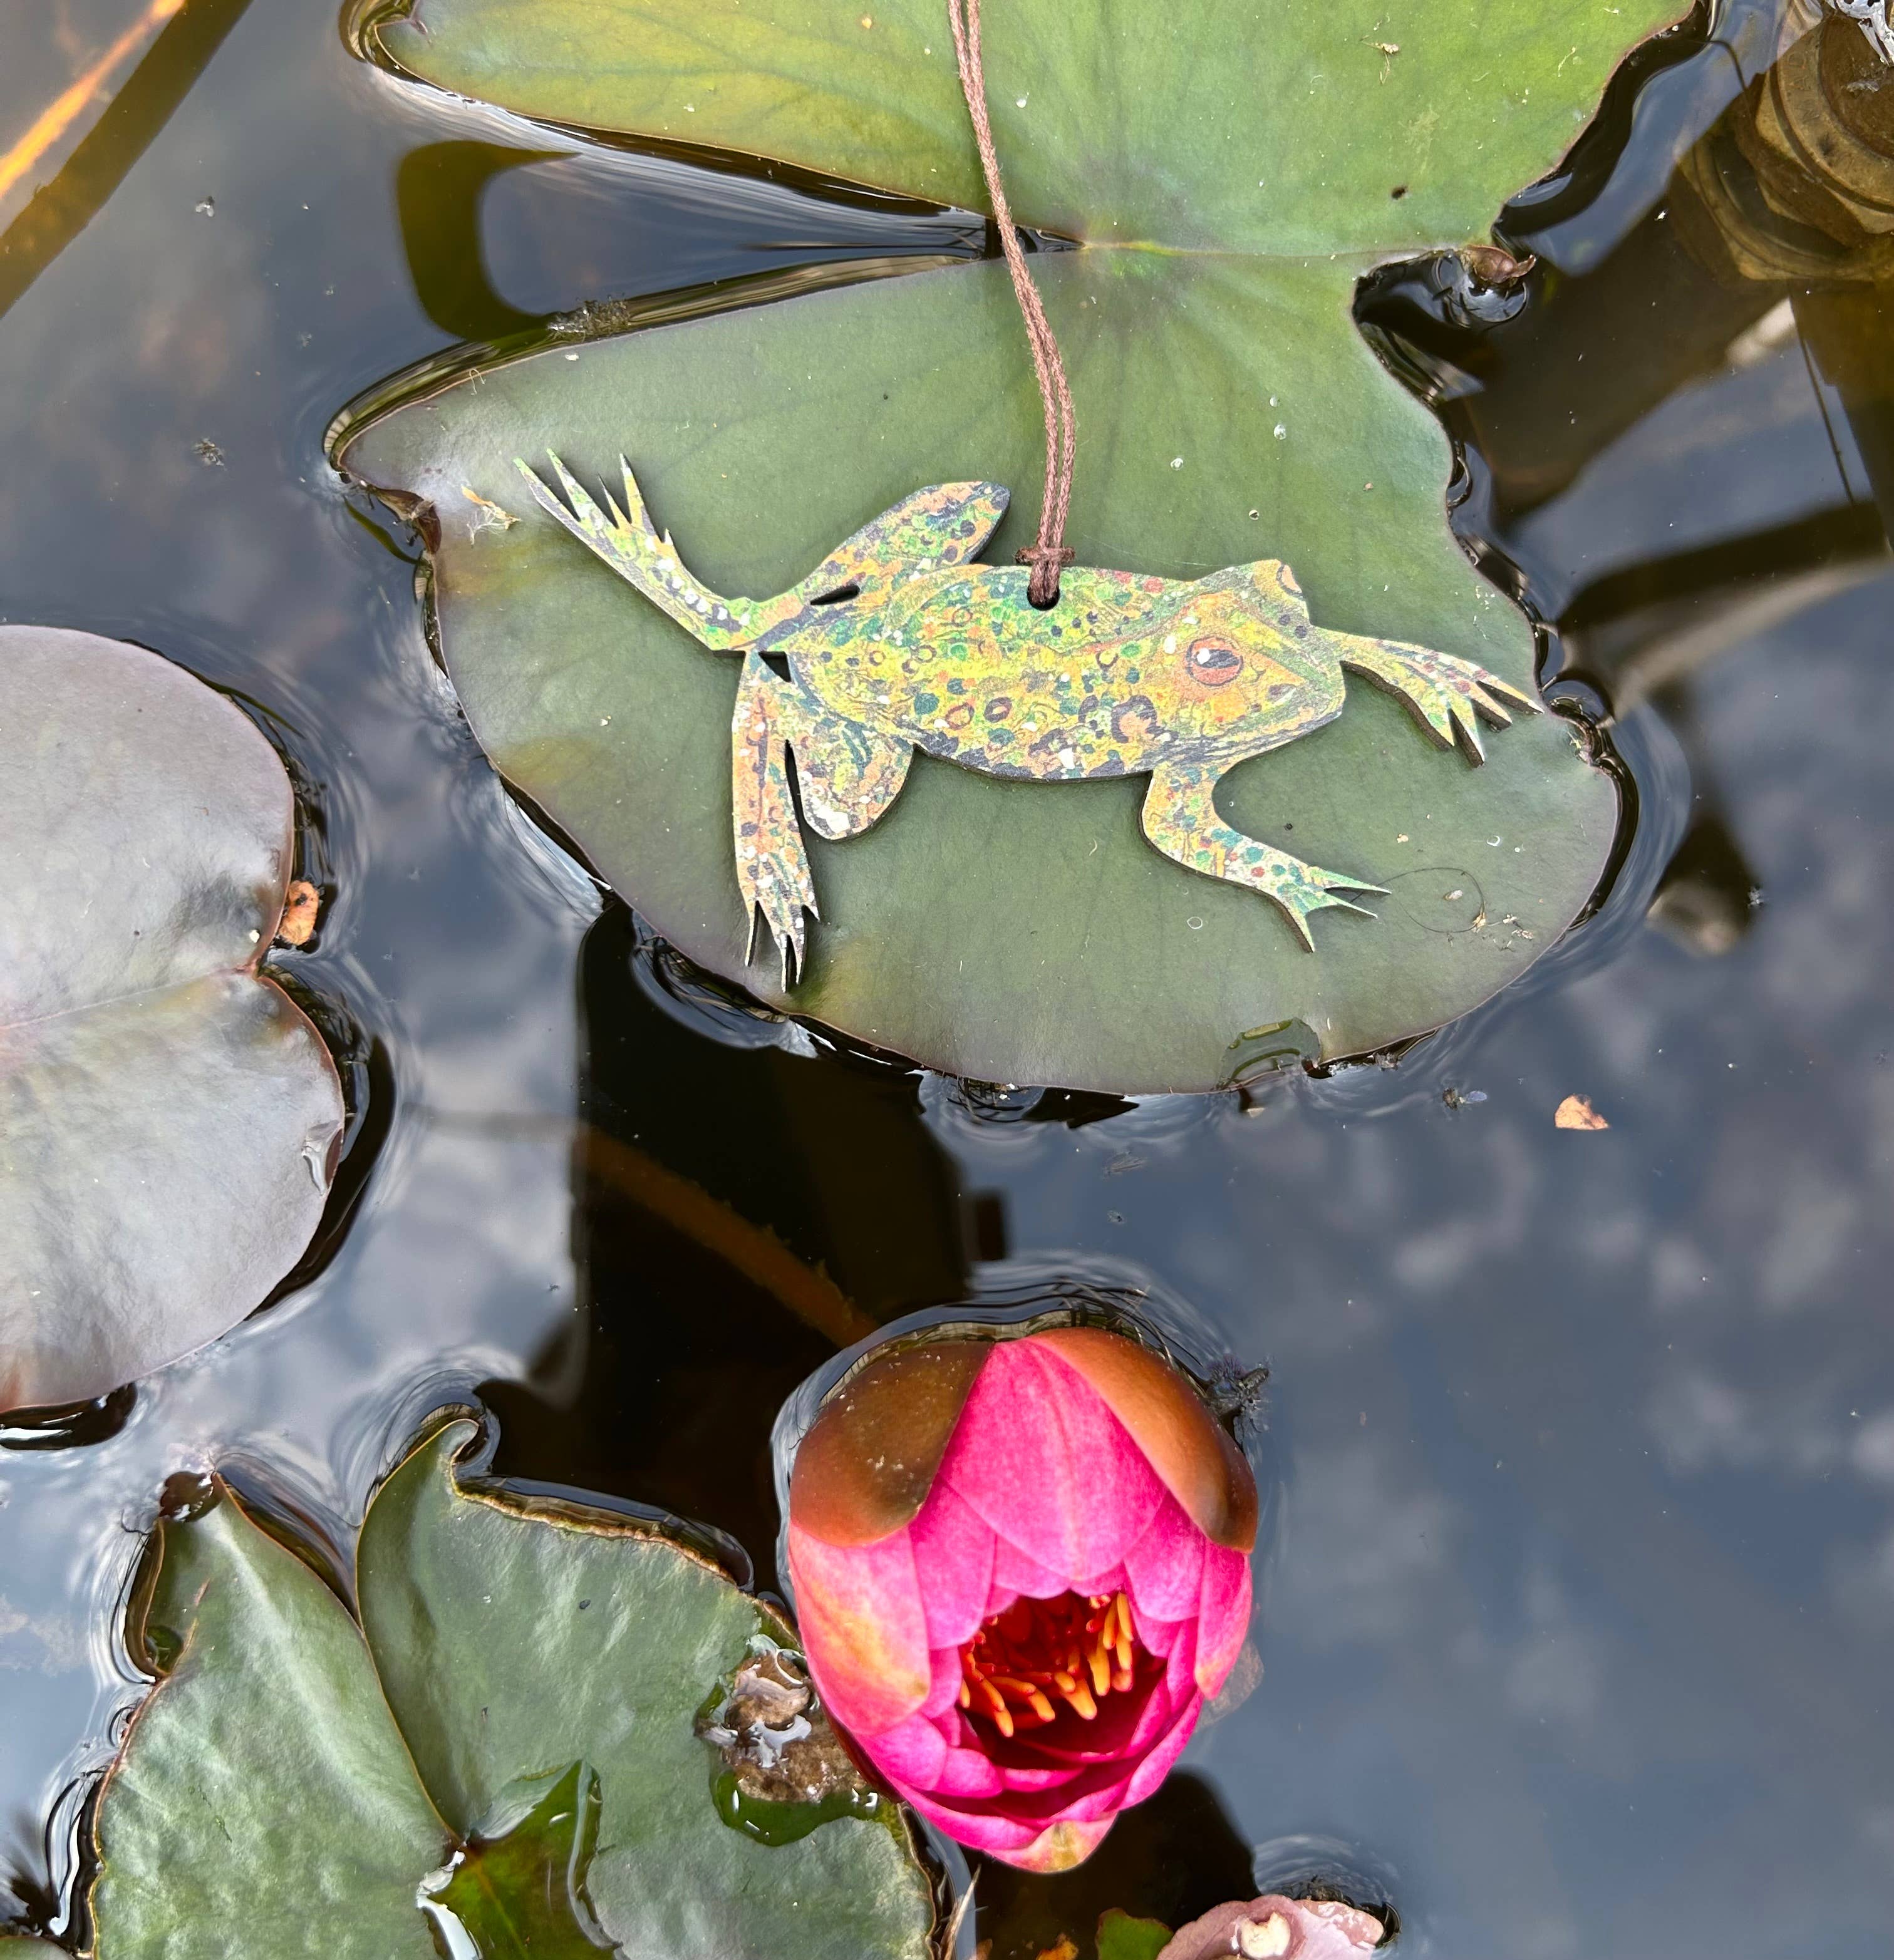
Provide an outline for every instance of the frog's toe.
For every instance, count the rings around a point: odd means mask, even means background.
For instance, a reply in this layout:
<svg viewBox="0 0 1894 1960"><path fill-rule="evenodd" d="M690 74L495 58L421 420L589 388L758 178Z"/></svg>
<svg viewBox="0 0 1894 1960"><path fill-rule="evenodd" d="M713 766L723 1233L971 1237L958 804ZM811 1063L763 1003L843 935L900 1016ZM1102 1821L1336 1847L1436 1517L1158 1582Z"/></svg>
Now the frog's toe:
<svg viewBox="0 0 1894 1960"><path fill-rule="evenodd" d="M1250 867L1250 876L1261 891L1277 904L1307 950L1315 950L1308 920L1313 913L1328 908L1342 909L1370 919L1378 915L1341 892L1386 896L1385 889L1349 875L1330 871L1279 854L1274 854Z"/></svg>
<svg viewBox="0 0 1894 1960"><path fill-rule="evenodd" d="M1438 655L1424 690L1432 699L1420 705L1424 718L1451 743L1456 740L1474 762L1483 762L1486 757L1479 724L1483 721L1496 728L1510 727L1513 711L1542 712L1542 705L1527 694L1474 662L1452 656Z"/></svg>
<svg viewBox="0 0 1894 1960"><path fill-rule="evenodd" d="M1475 764L1485 759L1479 724L1507 727L1513 711L1542 712L1542 705L1530 692L1466 658L1393 641L1350 641L1338 656L1342 665L1405 700L1424 726L1444 748L1458 746Z"/></svg>
<svg viewBox="0 0 1894 1960"><path fill-rule="evenodd" d="M1307 921L1315 912L1330 908L1343 910L1371 920L1379 916L1366 907L1341 896L1333 888L1325 888L1292 904L1284 902L1284 908L1308 950L1314 950L1313 936ZM1368 895L1384 894L1383 889L1349 879L1335 879L1333 883L1345 890ZM1314 874L1318 882L1333 876L1318 870Z"/></svg>
<svg viewBox="0 0 1894 1960"><path fill-rule="evenodd" d="M1543 712L1543 704L1533 694L1469 660L1456 663L1464 669L1467 695L1480 710L1500 727L1510 725L1507 708L1534 714Z"/></svg>
<svg viewBox="0 0 1894 1960"><path fill-rule="evenodd" d="M740 864L740 880L749 915L749 940L746 950L746 966L756 956L759 924L766 925L781 956L785 990L794 985L804 967L807 946L807 916L819 916L814 891L801 856L761 851L746 864Z"/></svg>
<svg viewBox="0 0 1894 1960"><path fill-rule="evenodd" d="M806 959L807 928L802 906L772 892L759 894L751 908L749 943L746 950L746 966L755 959L759 924L767 924L771 940L779 953L784 990L792 988L802 972Z"/></svg>

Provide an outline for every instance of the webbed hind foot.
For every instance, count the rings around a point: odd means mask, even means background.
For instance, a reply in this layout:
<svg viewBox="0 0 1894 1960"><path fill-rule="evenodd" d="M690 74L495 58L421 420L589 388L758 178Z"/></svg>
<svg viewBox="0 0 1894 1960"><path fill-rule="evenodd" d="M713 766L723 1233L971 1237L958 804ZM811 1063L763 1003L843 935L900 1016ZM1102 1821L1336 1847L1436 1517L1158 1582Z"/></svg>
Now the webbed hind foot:
<svg viewBox="0 0 1894 1960"><path fill-rule="evenodd" d="M1161 852L1187 869L1261 892L1278 905L1307 950L1315 950L1307 919L1317 911L1335 908L1371 918L1376 915L1337 893L1344 891L1380 894L1384 889L1353 876L1328 871L1249 837L1224 822L1214 808L1214 789L1221 772L1208 765L1170 764L1153 770L1141 818L1146 837Z"/></svg>
<svg viewBox="0 0 1894 1960"><path fill-rule="evenodd" d="M1338 635L1338 657L1343 668L1361 674L1405 701L1444 747L1461 746L1475 764L1485 759L1479 724L1482 718L1498 728L1510 725L1507 705L1534 714L1543 711L1539 700L1469 660L1417 646Z"/></svg>

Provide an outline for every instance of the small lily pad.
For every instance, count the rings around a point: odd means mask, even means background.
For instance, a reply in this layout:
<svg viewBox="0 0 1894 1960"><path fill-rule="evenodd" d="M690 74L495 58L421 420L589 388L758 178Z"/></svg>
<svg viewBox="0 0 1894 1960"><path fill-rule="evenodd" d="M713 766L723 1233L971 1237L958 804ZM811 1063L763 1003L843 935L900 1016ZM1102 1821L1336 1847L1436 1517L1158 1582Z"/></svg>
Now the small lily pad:
<svg viewBox="0 0 1894 1960"><path fill-rule="evenodd" d="M107 1778L97 1819L98 1960L221 1956L234 1923L274 1960L423 1960L437 1952L435 1928L457 1955L703 1954L784 1960L845 1952L862 1960L928 1960L934 1915L930 1887L899 1806L884 1799L777 1844L731 1827L715 1796L723 1758L697 1732L699 1717L756 1642L777 1648L789 1630L713 1565L638 1520L564 1502L523 1499L455 1472L474 1424L457 1419L422 1442L380 1488L364 1519L355 1573L360 1623L308 1566L262 1530L221 1485L200 1515L161 1524L142 1628L145 1647L163 1672Z"/></svg>
<svg viewBox="0 0 1894 1960"><path fill-rule="evenodd" d="M1525 970L1596 889L1615 834L1615 790L1555 718L1526 718L1491 736L1484 768L1436 750L1398 704L1354 682L1339 720L1228 775L1222 816L1269 846L1388 889L1374 920L1324 911L1310 953L1269 902L1159 857L1138 832L1143 781L1004 781L924 756L874 829L810 849L820 912L800 984L785 991L769 948L753 961L732 859L731 730L737 663L705 651L526 501L511 459L556 450L594 485L630 458L656 520L705 586L732 597L785 590L861 524L925 484L985 479L1014 494L987 562L1006 563L1036 515L1041 421L1023 333L1004 269L989 262L885 278L490 367L370 423L341 458L426 531L444 657L486 751L666 937L706 967L864 1039L973 1077L1107 1090L1215 1087L1233 1078L1250 1030L1297 1025L1324 1057L1377 1048L1461 1014ZM1547 26L1541 8L1361 0L1234 11L1204 0L1153 11L1023 0L989 11L987 86L1017 216L1079 242L1033 262L1071 374L1080 436L1069 542L1084 564L1185 580L1267 558L1292 565L1318 626L1421 643L1533 687L1528 622L1473 571L1447 523L1449 447L1436 422L1379 364L1351 318L1354 282L1378 261L1482 233L1505 199L1559 160L1620 54L1671 11L1655 0ZM371 30L384 58L414 75L527 113L658 144L708 144L940 201L984 202L942 5L928 0L812 15L800 0L422 0Z"/></svg>
<svg viewBox="0 0 1894 1960"><path fill-rule="evenodd" d="M1108 1909L1100 1918L1097 1930L1097 1960L1155 1960L1171 1938L1170 1929L1158 1920L1132 1916L1116 1908Z"/></svg>
<svg viewBox="0 0 1894 1960"><path fill-rule="evenodd" d="M138 648L73 631L0 627L0 1410L95 1398L220 1335L256 1307L303 1252L320 1220L345 1113L336 1072L316 1029L259 966L282 915L291 861L292 791L280 759L238 709L178 667Z"/></svg>

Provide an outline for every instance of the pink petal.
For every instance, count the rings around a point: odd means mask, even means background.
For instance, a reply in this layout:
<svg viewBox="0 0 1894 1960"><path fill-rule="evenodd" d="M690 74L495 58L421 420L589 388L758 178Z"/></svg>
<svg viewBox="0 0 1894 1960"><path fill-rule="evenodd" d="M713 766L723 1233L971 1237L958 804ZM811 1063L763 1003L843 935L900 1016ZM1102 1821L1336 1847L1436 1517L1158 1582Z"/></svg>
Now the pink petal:
<svg viewBox="0 0 1894 1960"><path fill-rule="evenodd" d="M930 1788L938 1783L947 1755L947 1742L937 1727L924 1715L915 1714L877 1733L859 1745L878 1771L891 1780Z"/></svg>
<svg viewBox="0 0 1894 1960"><path fill-rule="evenodd" d="M1117 1565L1146 1529L1167 1493L1142 1453L1089 1383L1054 1352L1030 1336L998 1344L982 1369L964 1406L939 1474L998 1535L1042 1570L1062 1577L1062 1591L1074 1575L1099 1573Z"/></svg>
<svg viewBox="0 0 1894 1960"><path fill-rule="evenodd" d="M1194 1687L1187 1684L1181 1693L1168 1681L1160 1692L1153 1694L1126 1744L1127 1756L1141 1756L1155 1747L1179 1711L1202 1701Z"/></svg>
<svg viewBox="0 0 1894 1960"><path fill-rule="evenodd" d="M1015 1863L1014 1853L1029 1847L1039 1833L1039 1826L1017 1822L993 1811L960 1809L944 1803L928 1791L898 1784L898 1793L904 1800L957 1841Z"/></svg>
<svg viewBox="0 0 1894 1960"><path fill-rule="evenodd" d="M1243 1554L1212 1545L1205 1548L1197 1640L1196 1681L1207 1697L1219 1691L1241 1649L1250 1618L1252 1601L1251 1577L1248 1559Z"/></svg>
<svg viewBox="0 0 1894 1960"><path fill-rule="evenodd" d="M788 1533L788 1558L801 1637L817 1691L839 1722L864 1739L892 1727L928 1700L933 1671L919 1588L906 1530L867 1545L834 1547L801 1529L792 1519Z"/></svg>
<svg viewBox="0 0 1894 1960"><path fill-rule="evenodd" d="M922 1577L921 1589L930 1646L957 1647L969 1640L988 1614L988 1602L993 1582L995 1538L992 1530L951 1488L937 1481L923 1508L909 1528L916 1571Z"/></svg>
<svg viewBox="0 0 1894 1960"><path fill-rule="evenodd" d="M1182 1699L1198 1691L1195 1675L1198 1654L1199 1625L1192 1620L1176 1628L1167 1658L1166 1686L1176 1698Z"/></svg>
<svg viewBox="0 0 1894 1960"><path fill-rule="evenodd" d="M1154 1793L1188 1742L1195 1728L1202 1704L1201 1697L1193 1695L1177 1715L1172 1727L1157 1741L1131 1776L1123 1800L1127 1806L1142 1802Z"/></svg>
<svg viewBox="0 0 1894 1960"><path fill-rule="evenodd" d="M957 1841L1028 1869L1049 1872L1063 1870L1084 1860L1109 1829L1112 1816L1077 1822L1060 1816L1051 1821L1019 1819L991 1810L965 1810L939 1803L926 1793L903 1789L900 1794L924 1815Z"/></svg>
<svg viewBox="0 0 1894 1960"><path fill-rule="evenodd" d="M1114 1815L1085 1823L1064 1820L1048 1828L1021 1852L1011 1853L995 1847L994 1854L1016 1866L1036 1873L1054 1873L1071 1869L1087 1860L1108 1833L1115 1818Z"/></svg>
<svg viewBox="0 0 1894 1960"><path fill-rule="evenodd" d="M1070 1589L1085 1596L1109 1596L1126 1588L1125 1567L1122 1562L1096 1573L1075 1575L1070 1583Z"/></svg>
<svg viewBox="0 0 1894 1960"><path fill-rule="evenodd" d="M934 1721L917 1714L858 1744L880 1775L902 1790L943 1796L979 1799L1000 1796L1007 1787L1001 1771L982 1749L953 1745Z"/></svg>
<svg viewBox="0 0 1894 1960"><path fill-rule="evenodd" d="M959 1647L934 1648L931 1653L931 1680L928 1692L920 1712L927 1717L937 1720L957 1705L963 1673Z"/></svg>
<svg viewBox="0 0 1894 1960"><path fill-rule="evenodd" d="M995 1595L1005 1593L1008 1603L1020 1596L1039 1599L1055 1599L1072 1588L1068 1573L1042 1566L1007 1539L998 1540L993 1567L992 1591Z"/></svg>
<svg viewBox="0 0 1894 1960"><path fill-rule="evenodd" d="M1207 1539L1169 1493L1146 1531L1127 1552L1124 1563L1128 1589L1135 1610L1160 1621L1177 1621L1195 1615L1198 1609L1203 1558Z"/></svg>
<svg viewBox="0 0 1894 1960"><path fill-rule="evenodd" d="M1000 1796L1005 1787L999 1770L982 1749L950 1747L947 1751L941 1770L929 1787L944 1797L988 1798Z"/></svg>
<svg viewBox="0 0 1894 1960"><path fill-rule="evenodd" d="M1049 1761L1034 1767L997 1765L1004 1793L1013 1795L1039 1795L1065 1788L1084 1774L1090 1766L1075 1764L1059 1764Z"/></svg>

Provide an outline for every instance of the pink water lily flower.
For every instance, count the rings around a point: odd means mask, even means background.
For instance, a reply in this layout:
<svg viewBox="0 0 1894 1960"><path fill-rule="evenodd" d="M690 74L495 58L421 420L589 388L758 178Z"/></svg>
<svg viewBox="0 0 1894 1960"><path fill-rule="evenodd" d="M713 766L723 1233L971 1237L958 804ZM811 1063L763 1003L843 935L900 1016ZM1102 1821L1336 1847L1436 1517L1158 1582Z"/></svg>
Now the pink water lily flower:
<svg viewBox="0 0 1894 1960"><path fill-rule="evenodd" d="M1120 1811L1155 1791L1240 1653L1249 1617L1257 1494L1247 1462L1183 1375L1136 1341L1093 1328L1065 1328L1010 1339L945 1341L896 1349L861 1367L829 1398L801 1445L791 1481L788 1555L804 1647L817 1691L858 1750L904 1799L955 1839L1031 1870L1060 1871L1087 1858Z"/></svg>

